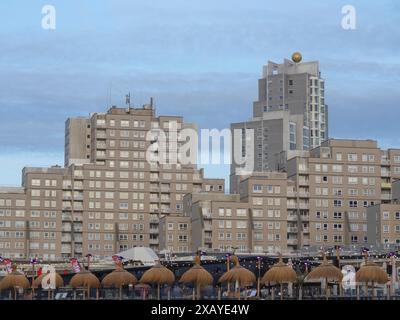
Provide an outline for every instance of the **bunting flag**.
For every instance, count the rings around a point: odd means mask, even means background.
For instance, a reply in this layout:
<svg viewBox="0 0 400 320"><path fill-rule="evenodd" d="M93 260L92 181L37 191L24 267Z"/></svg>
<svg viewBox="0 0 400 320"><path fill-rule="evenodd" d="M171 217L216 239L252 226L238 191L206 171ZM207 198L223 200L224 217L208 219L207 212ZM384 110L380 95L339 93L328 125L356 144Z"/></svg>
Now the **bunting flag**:
<svg viewBox="0 0 400 320"><path fill-rule="evenodd" d="M114 255L113 254L112 259L116 266L122 266L122 262L123 258L122 256Z"/></svg>
<svg viewBox="0 0 400 320"><path fill-rule="evenodd" d="M9 259L4 259L3 258L2 263L6 265L7 274L8 273L12 273L13 271L12 265L12 261Z"/></svg>
<svg viewBox="0 0 400 320"><path fill-rule="evenodd" d="M75 273L77 273L81 271L81 266L78 260L79 259L73 258L71 258L71 261L70 259L72 267Z"/></svg>

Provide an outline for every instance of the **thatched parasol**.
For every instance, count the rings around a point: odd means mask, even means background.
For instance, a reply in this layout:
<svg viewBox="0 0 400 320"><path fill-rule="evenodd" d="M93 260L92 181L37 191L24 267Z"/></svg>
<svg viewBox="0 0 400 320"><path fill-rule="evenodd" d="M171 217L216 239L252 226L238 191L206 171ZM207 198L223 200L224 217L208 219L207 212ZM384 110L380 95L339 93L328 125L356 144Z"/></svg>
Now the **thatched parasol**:
<svg viewBox="0 0 400 320"><path fill-rule="evenodd" d="M211 285L214 281L212 275L200 265L201 261L200 257L196 256L194 260L194 265L181 276L180 282L185 283L192 283L196 285L197 297L197 299L200 299L200 290L201 286ZM195 293L193 288L193 300L195 300Z"/></svg>
<svg viewBox="0 0 400 320"><path fill-rule="evenodd" d="M324 278L326 282L326 288L325 292L326 296L326 299L328 299L328 280L338 281L342 281L343 275L340 269L335 266L326 259L326 256L324 252L323 255L323 260L321 264L310 272L306 277L305 279L306 281L311 280L318 280L322 278Z"/></svg>
<svg viewBox="0 0 400 320"><path fill-rule="evenodd" d="M17 272L15 267L13 267L13 272L10 273L5 276L0 282L0 290L13 289L14 289L14 294L14 299L16 299L16 291L15 289L18 288L28 289L30 286L29 280L27 279L25 275L19 272Z"/></svg>
<svg viewBox="0 0 400 320"><path fill-rule="evenodd" d="M88 294L88 298L90 293L90 288L94 288L98 289L100 286L100 282L98 278L92 273L88 270L82 270L73 276L70 281L70 286L74 289L81 287L87 288Z"/></svg>
<svg viewBox="0 0 400 320"><path fill-rule="evenodd" d="M133 285L137 283L137 280L135 276L131 273L125 270L121 267L117 267L117 269L112 272L104 277L101 283L103 287L115 287L119 288L119 291L120 299L122 299L122 287L125 286L132 284Z"/></svg>
<svg viewBox="0 0 400 320"><path fill-rule="evenodd" d="M226 272L219 278L218 282L220 283L229 282L227 283L233 282L237 282L239 286L239 300L240 298L240 287L249 286L247 285L252 285L256 280L254 273L243 267L239 265L239 260L237 256L233 256L232 255L231 260L235 265L233 268Z"/></svg>
<svg viewBox="0 0 400 320"><path fill-rule="evenodd" d="M361 282L365 283L366 288L366 292L368 292L368 286L369 282L372 282L372 287L374 287L374 283L378 283L383 284L387 283L389 281L389 277L387 273L379 266L373 262L372 261L368 261L368 257L366 253L364 255L365 259L365 263L356 273L356 282Z"/></svg>
<svg viewBox="0 0 400 320"><path fill-rule="evenodd" d="M282 300L283 298L283 283L292 283L296 281L297 279L297 275L296 273L291 266L285 264L282 259L282 255L280 253L279 257L279 261L275 264L266 272L261 280L262 283L275 282L279 284L280 284L281 298Z"/></svg>
<svg viewBox="0 0 400 320"><path fill-rule="evenodd" d="M144 273L140 279L140 283L146 283L157 284L157 292L158 300L160 300L160 285L164 284L168 284L171 285L175 280L175 276L173 272L167 268L162 265L161 265L159 261L157 261L155 265Z"/></svg>

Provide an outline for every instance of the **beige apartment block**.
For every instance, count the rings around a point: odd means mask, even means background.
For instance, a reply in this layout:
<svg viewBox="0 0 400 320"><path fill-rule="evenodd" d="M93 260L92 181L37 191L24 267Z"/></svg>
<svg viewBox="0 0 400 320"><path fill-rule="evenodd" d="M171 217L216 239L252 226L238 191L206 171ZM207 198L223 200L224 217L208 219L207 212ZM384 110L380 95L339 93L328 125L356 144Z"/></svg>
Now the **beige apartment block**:
<svg viewBox="0 0 400 320"><path fill-rule="evenodd" d="M186 216L178 215L167 215L160 218L159 229L160 247L161 251L164 250L169 253L186 253L191 252L191 228L190 217Z"/></svg>
<svg viewBox="0 0 400 320"><path fill-rule="evenodd" d="M396 165L399 159L396 157L398 150L383 151L378 148L376 141L368 140L341 140L333 139L323 142L321 146L311 150L308 157L295 157L289 160L287 165L288 177L296 183L296 190L304 195L304 199L298 198L299 215L309 218L303 220L300 229L300 247L308 245L313 246L349 244L358 245L366 244L368 240L367 233L367 208L391 199L390 189L393 181L397 176L398 169ZM391 167L386 172L388 176L382 177L382 171L383 167ZM383 156L390 153L392 159L388 160ZM300 209L302 204L304 209Z"/></svg>
<svg viewBox="0 0 400 320"><path fill-rule="evenodd" d="M370 206L367 210L368 222L368 243L372 245L385 245L390 244L398 246L400 245L400 203L386 203L378 204L374 206Z"/></svg>
<svg viewBox="0 0 400 320"><path fill-rule="evenodd" d="M185 196L184 205L185 214L191 217L192 251L203 250L207 251L222 252L235 250L239 252L253 253L278 252L287 252L287 242L291 243L298 239L287 239L286 195L287 191L287 182L286 173L262 173L248 177L242 177L240 184L240 194L225 194L193 193Z"/></svg>
<svg viewBox="0 0 400 320"><path fill-rule="evenodd" d="M184 122L182 117L166 116L156 116L152 103L140 108L121 108L113 107L105 113L93 113L87 118L74 118L66 120L65 145L65 168L58 167L46 168L24 168L23 173L23 188L1 188L0 193L0 214L4 216L0 224L0 254L5 257L18 258L38 257L52 260L71 257L80 257L90 253L97 257L105 257L135 246L146 246L159 251L159 217L170 215L183 216L183 198L186 193L206 191L224 194L224 179L204 179L203 169L197 169L195 163L183 165L173 162L186 138L180 134L182 129L189 128L196 129L195 125ZM163 133L167 137L169 144L160 144Z"/></svg>

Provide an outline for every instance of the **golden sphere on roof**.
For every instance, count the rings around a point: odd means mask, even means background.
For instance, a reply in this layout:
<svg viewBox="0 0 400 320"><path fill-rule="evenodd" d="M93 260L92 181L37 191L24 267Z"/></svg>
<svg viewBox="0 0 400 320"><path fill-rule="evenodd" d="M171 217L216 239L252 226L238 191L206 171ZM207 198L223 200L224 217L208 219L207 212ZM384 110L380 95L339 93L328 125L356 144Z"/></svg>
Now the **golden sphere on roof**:
<svg viewBox="0 0 400 320"><path fill-rule="evenodd" d="M296 63L298 63L302 60L302 56L300 52L296 52L292 54L292 61Z"/></svg>

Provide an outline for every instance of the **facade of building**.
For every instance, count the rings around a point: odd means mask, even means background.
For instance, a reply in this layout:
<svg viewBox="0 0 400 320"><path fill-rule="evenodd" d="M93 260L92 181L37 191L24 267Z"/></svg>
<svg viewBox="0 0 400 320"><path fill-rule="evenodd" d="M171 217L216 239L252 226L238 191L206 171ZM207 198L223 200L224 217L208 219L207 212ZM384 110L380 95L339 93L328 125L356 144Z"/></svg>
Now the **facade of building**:
<svg viewBox="0 0 400 320"><path fill-rule="evenodd" d="M192 251L203 250L207 251L222 252L234 250L241 252L261 253L266 252L286 252L289 244L293 242L292 238L287 239L287 221L286 198L288 181L285 173L262 173L248 177L242 177L240 184L240 194L212 194L207 192L187 194L184 199L184 209L185 215L191 218L191 237Z"/></svg>
<svg viewBox="0 0 400 320"><path fill-rule="evenodd" d="M241 123L235 123L230 126L232 130L237 129L245 131L249 129L254 129L254 137L250 137L254 142L254 171L268 171L281 170L280 165L300 151L309 150L318 146L324 141L328 139L328 108L325 102L325 81L321 78L318 61L300 63L291 61L285 59L283 65L271 62L264 66L262 78L258 82L259 92L258 101L254 102L252 119ZM231 174L235 175L237 169L241 166L232 160ZM237 184L230 187L232 192ZM245 151L241 150L245 158ZM252 133L248 132L243 135Z"/></svg>
<svg viewBox="0 0 400 320"><path fill-rule="evenodd" d="M388 244L400 246L400 203L396 202L393 203L384 203L369 207L367 210L368 223L368 243L371 245L378 246Z"/></svg>
<svg viewBox="0 0 400 320"><path fill-rule="evenodd" d="M112 108L105 113L93 113L89 118L68 119L66 123L65 161L66 167L38 168L23 168L23 184L21 188L0 188L0 214L4 217L0 223L0 255L4 257L19 258L40 257L52 260L74 256L79 257L89 253L99 257L108 256L135 246L146 246L159 251L159 220L163 215L183 215L183 196L188 193L204 191L220 193L224 193L224 181L220 179L204 179L202 170L197 169L195 164L182 165L171 159L176 158L182 143L180 133L183 128L195 127L184 122L182 117L156 116L152 104L137 108ZM169 144L159 143L160 137L163 133L167 136Z"/></svg>

